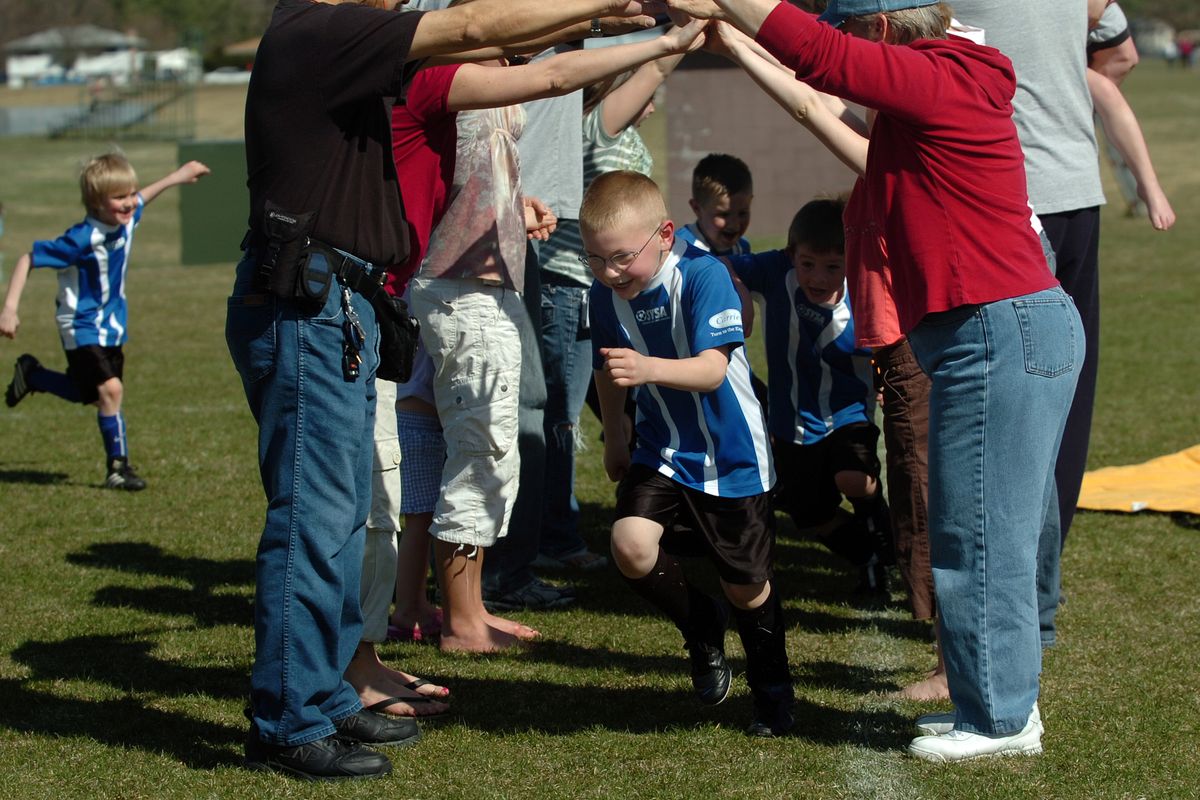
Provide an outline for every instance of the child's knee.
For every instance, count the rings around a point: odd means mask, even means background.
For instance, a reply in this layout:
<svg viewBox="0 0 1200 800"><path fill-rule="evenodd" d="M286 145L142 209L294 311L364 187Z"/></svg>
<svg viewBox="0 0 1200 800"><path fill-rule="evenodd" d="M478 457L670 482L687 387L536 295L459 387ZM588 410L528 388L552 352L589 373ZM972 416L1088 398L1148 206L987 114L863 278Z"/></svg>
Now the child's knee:
<svg viewBox="0 0 1200 800"><path fill-rule="evenodd" d="M726 597L732 605L739 609L748 610L760 607L769 598L771 591L771 586L769 581L747 584L732 584L722 580L721 584Z"/></svg>
<svg viewBox="0 0 1200 800"><path fill-rule="evenodd" d="M620 521L613 528L611 540L611 551L618 568L628 577L639 577L645 574L653 567L658 555L658 539L634 525L622 525Z"/></svg>
<svg viewBox="0 0 1200 800"><path fill-rule="evenodd" d="M848 498L869 496L874 494L878 486L876 478L865 472L850 470L845 470L835 473L835 483L839 491Z"/></svg>
<svg viewBox="0 0 1200 800"><path fill-rule="evenodd" d="M106 380L97 387L98 403L102 409L106 407L119 407L123 399L123 385L120 379L114 377Z"/></svg>

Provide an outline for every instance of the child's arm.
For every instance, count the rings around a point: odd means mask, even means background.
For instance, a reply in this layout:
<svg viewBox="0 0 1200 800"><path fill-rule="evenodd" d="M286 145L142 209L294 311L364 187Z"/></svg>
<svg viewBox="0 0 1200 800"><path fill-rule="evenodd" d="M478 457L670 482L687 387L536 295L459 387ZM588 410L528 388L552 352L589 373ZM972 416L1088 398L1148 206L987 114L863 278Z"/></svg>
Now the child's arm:
<svg viewBox="0 0 1200 800"><path fill-rule="evenodd" d="M705 23L693 21L686 26L674 29L661 36L642 42L596 49L567 52L534 63L500 69L472 64L463 64L455 74L447 100L447 108L452 111L497 107L567 94L605 77L619 73L653 59L676 53L684 53L699 46L701 33Z"/></svg>
<svg viewBox="0 0 1200 800"><path fill-rule="evenodd" d="M600 409L604 440L604 465L607 476L614 482L621 480L628 470L630 464L629 441L629 434L624 427L624 410L626 389L615 385L606 368L594 370L594 380Z"/></svg>
<svg viewBox="0 0 1200 800"><path fill-rule="evenodd" d="M756 43L727 23L714 23L715 32L709 34L710 49L731 58L792 117L806 128L840 160L860 176L865 170L868 141L861 133L862 127L861 121L856 120L858 131L847 124L846 119L854 117L841 102L820 93L795 78L794 74L762 51Z"/></svg>
<svg viewBox="0 0 1200 800"><path fill-rule="evenodd" d="M196 182L200 177L210 174L211 170L205 165L198 161L189 161L163 178L141 189L140 193L144 204L148 204L165 190L177 185Z"/></svg>
<svg viewBox="0 0 1200 800"><path fill-rule="evenodd" d="M681 359L672 359L647 356L629 348L600 348L600 354L605 360L604 370L616 386L624 388L646 384L652 384L683 391L706 393L716 390L725 379L732 344L704 350L695 356Z"/></svg>
<svg viewBox="0 0 1200 800"><path fill-rule="evenodd" d="M536 197L524 196L523 201L527 239L547 240L557 227L557 219L549 207Z"/></svg>
<svg viewBox="0 0 1200 800"><path fill-rule="evenodd" d="M1134 113L1117 85L1109 79L1092 69L1087 69L1088 86L1092 96L1095 108L1100 117L1105 133L1127 164L1137 183L1138 194L1147 205L1150 221L1155 229L1165 231L1173 225L1176 219L1175 214L1160 185L1149 154L1145 140Z"/></svg>
<svg viewBox="0 0 1200 800"><path fill-rule="evenodd" d="M609 136L616 136L635 123L643 110L653 97L655 92L675 69L684 56L685 52L678 52L646 63L637 68L627 81L608 93L604 98L601 112L603 128Z"/></svg>
<svg viewBox="0 0 1200 800"><path fill-rule="evenodd" d="M24 253L17 259L7 290L3 307L0 311L0 335L14 340L20 324L18 313L19 303L27 278L32 267L31 253Z"/></svg>

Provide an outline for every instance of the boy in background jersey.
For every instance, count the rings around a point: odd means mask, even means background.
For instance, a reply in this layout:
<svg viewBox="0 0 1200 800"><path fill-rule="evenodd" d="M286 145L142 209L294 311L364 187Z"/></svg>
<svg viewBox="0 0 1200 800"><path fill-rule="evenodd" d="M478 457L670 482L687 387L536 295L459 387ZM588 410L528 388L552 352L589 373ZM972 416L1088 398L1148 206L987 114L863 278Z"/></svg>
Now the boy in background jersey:
<svg viewBox="0 0 1200 800"><path fill-rule="evenodd" d="M692 192L689 205L696 216L695 222L679 230L678 236L689 243L720 256L750 254L750 244L744 237L750 223L753 194L752 175L747 165L739 158L726 154L712 153L701 159L693 169Z"/></svg>
<svg viewBox="0 0 1200 800"><path fill-rule="evenodd" d="M732 268L752 293L765 297L764 331L769 378L769 429L780 481L775 493L776 502L802 530L832 523L844 495L854 510L853 518L819 538L825 546L860 569L859 593L886 594L886 565L894 563L890 519L879 481L881 466L876 453L879 431L869 417L872 382L868 352L855 347L854 321L846 289L845 239L842 222L845 201L819 198L804 205L790 223L786 249L729 258Z"/></svg>
<svg viewBox="0 0 1200 800"><path fill-rule="evenodd" d="M677 238L656 183L633 171L615 171L598 177L586 191L579 218L586 260L595 280L590 291L593 361L605 435L604 465L609 478L620 483L611 541L614 560L630 587L669 617L683 635L690 655L692 684L701 702L715 706L727 697L732 677L724 653L727 606L688 582L677 559L660 548L664 529L680 524L696 537L717 569L747 656L748 681L754 701L754 717L746 733L765 737L782 735L792 728L793 691L786 654L782 604L771 583L774 540L768 498L774 476L764 416L751 388L751 370L744 351L740 302L726 268L716 258ZM636 448L631 456L621 423L626 389L634 387L638 412Z"/></svg>
<svg viewBox="0 0 1200 800"><path fill-rule="evenodd" d="M14 339L20 324L18 306L30 269L42 267L58 270L57 322L68 365L66 374L45 369L33 355L19 355L4 401L11 408L31 392L47 392L71 402L95 405L99 409L97 418L107 457L106 487L134 491L144 489L147 483L129 466L125 421L121 411L123 395L123 345L127 338L127 308L124 283L135 226L139 224L144 206L169 187L194 182L211 171L199 161L189 162L138 192L136 172L122 153L109 153L91 159L81 171L80 186L87 217L54 240L35 241L31 252L23 254L17 261L0 316L0 334Z"/></svg>

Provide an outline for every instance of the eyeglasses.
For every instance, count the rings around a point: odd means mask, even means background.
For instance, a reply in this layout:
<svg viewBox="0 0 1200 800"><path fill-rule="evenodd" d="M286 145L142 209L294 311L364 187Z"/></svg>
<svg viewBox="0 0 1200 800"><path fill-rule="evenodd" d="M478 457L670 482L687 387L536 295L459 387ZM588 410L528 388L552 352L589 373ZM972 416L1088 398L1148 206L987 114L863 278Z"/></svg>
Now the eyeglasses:
<svg viewBox="0 0 1200 800"><path fill-rule="evenodd" d="M624 271L634 262L661 231L662 225L660 224L638 251L621 251L607 258L602 256L585 253L580 254L579 261L596 273L601 273L610 261L618 271Z"/></svg>

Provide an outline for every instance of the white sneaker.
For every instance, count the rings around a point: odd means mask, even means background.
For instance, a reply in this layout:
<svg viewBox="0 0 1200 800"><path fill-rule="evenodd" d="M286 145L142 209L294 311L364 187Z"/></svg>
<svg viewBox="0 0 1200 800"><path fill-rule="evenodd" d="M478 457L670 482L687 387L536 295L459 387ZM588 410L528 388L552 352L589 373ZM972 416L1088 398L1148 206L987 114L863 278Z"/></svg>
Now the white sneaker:
<svg viewBox="0 0 1200 800"><path fill-rule="evenodd" d="M915 728L919 736L936 736L948 733L954 728L955 718L955 711L940 713L934 713L921 716L915 721ZM1041 726L1040 712L1036 701L1030 715L1030 720L1036 720L1037 724Z"/></svg>
<svg viewBox="0 0 1200 800"><path fill-rule="evenodd" d="M927 714L918 718L914 724L918 736L936 736L946 734L953 730L956 717L954 710L949 712Z"/></svg>
<svg viewBox="0 0 1200 800"><path fill-rule="evenodd" d="M1021 732L1005 736L986 736L955 729L942 735L917 737L909 744L908 753L914 757L931 762L948 763L988 757L1016 755L1036 755L1043 751L1041 740L1043 728L1040 722L1031 717Z"/></svg>

